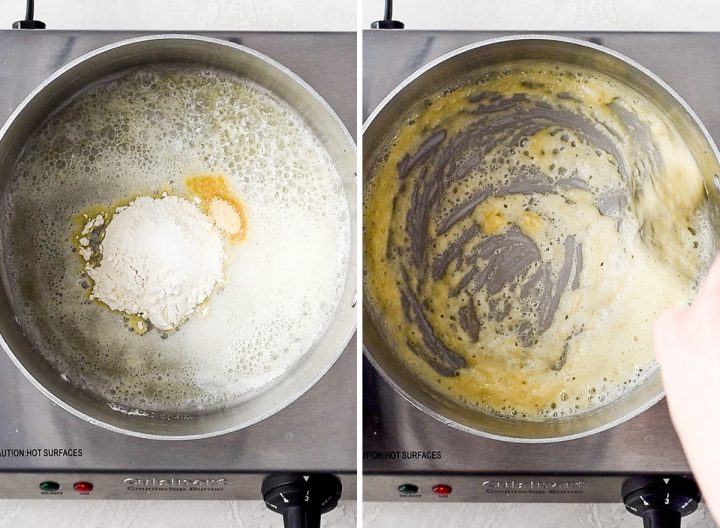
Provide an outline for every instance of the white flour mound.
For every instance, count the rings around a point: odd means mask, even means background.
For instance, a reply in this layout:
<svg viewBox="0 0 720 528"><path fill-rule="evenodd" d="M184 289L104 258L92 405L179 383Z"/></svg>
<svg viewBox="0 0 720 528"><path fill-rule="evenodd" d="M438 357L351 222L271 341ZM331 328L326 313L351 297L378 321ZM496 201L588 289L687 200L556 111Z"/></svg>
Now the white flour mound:
<svg viewBox="0 0 720 528"><path fill-rule="evenodd" d="M209 218L191 201L173 196L166 196L161 198L139 197L125 207L118 209L107 226L101 247L102 259L98 266L87 265L87 273L94 282L91 297L104 303L112 309L140 315L162 330L168 330L177 326L193 313L197 306L208 298L217 283L223 280L223 267L225 255L222 237Z"/></svg>

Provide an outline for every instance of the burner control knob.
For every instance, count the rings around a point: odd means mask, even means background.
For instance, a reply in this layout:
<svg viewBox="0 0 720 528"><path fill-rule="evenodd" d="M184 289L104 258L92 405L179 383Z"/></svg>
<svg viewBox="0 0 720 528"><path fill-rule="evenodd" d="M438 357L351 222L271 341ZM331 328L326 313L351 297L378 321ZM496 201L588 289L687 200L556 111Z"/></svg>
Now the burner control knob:
<svg viewBox="0 0 720 528"><path fill-rule="evenodd" d="M402 29L405 27L403 23L397 20L393 20L392 13L393 15L393 4L392 0L385 0L385 9L384 16L383 20L372 22L371 27L373 29Z"/></svg>
<svg viewBox="0 0 720 528"><path fill-rule="evenodd" d="M271 475L265 478L262 484L262 493L266 506L271 510L283 516L285 528L320 528L320 515L330 511L336 507L342 491L342 485L338 478L330 474L312 474L288 473Z"/></svg>
<svg viewBox="0 0 720 528"><path fill-rule="evenodd" d="M622 495L626 509L631 513L643 518L644 528L679 528L681 524L681 518L692 513L696 510L701 499L701 494L695 482L689 478L676 476L665 479L660 477L633 477L628 479L622 484Z"/></svg>

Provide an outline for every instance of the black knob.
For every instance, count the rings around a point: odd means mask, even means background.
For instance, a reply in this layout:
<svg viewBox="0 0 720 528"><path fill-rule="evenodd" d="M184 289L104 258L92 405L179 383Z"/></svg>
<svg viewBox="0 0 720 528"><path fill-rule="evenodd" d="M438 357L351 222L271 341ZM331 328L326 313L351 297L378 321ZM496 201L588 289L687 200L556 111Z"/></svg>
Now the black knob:
<svg viewBox="0 0 720 528"><path fill-rule="evenodd" d="M330 511L336 507L342 492L342 486L340 481L336 476L329 474L313 474L288 473L267 476L262 483L262 495L267 507L273 511L283 516L285 528L319 528L321 515Z"/></svg>
<svg viewBox="0 0 720 528"><path fill-rule="evenodd" d="M24 20L14 22L12 25L12 29L45 29L47 25L43 22L38 20L34 20L34 0L26 0L26 15Z"/></svg>
<svg viewBox="0 0 720 528"><path fill-rule="evenodd" d="M627 511L642 518L645 528L679 528L681 524L681 518L692 513L696 510L701 499L701 493L694 480L686 477L675 476L666 479L659 477L636 477L628 478L622 485L622 495Z"/></svg>
<svg viewBox="0 0 720 528"><path fill-rule="evenodd" d="M378 20L380 21L375 21L371 23L371 29L403 29L405 26L403 22L395 20Z"/></svg>
<svg viewBox="0 0 720 528"><path fill-rule="evenodd" d="M405 27L403 23L397 20L393 20L392 14L393 12L393 4L392 0L385 0L385 11L383 20L376 21L371 23L371 29L402 29Z"/></svg>
<svg viewBox="0 0 720 528"><path fill-rule="evenodd" d="M45 29L47 25L43 22L38 20L24 20L20 21L17 21L12 24L12 29Z"/></svg>

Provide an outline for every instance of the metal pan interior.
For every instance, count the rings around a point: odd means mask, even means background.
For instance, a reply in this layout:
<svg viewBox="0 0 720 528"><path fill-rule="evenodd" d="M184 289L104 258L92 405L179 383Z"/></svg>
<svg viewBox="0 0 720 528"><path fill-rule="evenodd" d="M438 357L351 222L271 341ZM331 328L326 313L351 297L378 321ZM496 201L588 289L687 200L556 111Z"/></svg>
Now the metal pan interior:
<svg viewBox="0 0 720 528"><path fill-rule="evenodd" d="M171 362L152 367L161 376L154 388L144 387L147 405L124 405L86 383L79 384L78 379L88 375L80 361L73 362L75 371L62 372L53 357L62 356L62 349L46 354L38 353L38 344L32 340L33 331L43 333L43 324L52 328L60 314L47 312L35 320L36 326L29 332L16 303L25 301L17 294L19 286L27 292L46 286L41 284L17 284L13 270L3 269L4 294L1 309L4 315L0 330L5 348L26 376L51 399L71 412L99 425L128 434L156 438L189 438L215 435L245 427L271 414L293 401L315 383L342 352L354 329L355 266L354 241L355 209L354 146L347 132L324 101L291 72L267 58L243 47L212 39L187 36L158 36L130 40L102 48L71 63L45 82L13 114L0 135L0 161L3 193L8 197L10 180L17 163L27 151L28 140L57 115L72 107L74 101L92 91L92 86L107 86L129 75L141 75L146 69L161 72L217 72L220 77L241 79L276 98L280 105L287 105L329 158L339 177L338 193L342 195L348 206L349 247L344 278L338 294L338 304L324 330L317 335L306 353L279 377L258 390L240 396L220 389L212 400L192 397L193 389L173 403L165 397L182 374ZM104 193L115 195L103 201L111 202L122 194L130 195L157 187L162 178L151 170L140 177L109 185L93 178L90 170L85 182L74 181L62 182L62 171L37 184L52 189L45 203L28 201L25 212L18 206L12 223L2 226L6 260L13 251L28 263L27 270L48 265L54 270L68 265L65 257L43 251L29 236L35 226L27 223L43 207L49 219L70 202L92 204ZM102 320L90 328L86 327L63 333L71 346L92 355L107 337ZM158 346L167 346L175 338L182 339L183 328L168 338ZM146 118L146 134L152 135L154 125L152 115ZM106 361L105 375L114 376L112 361ZM63 225L57 225L56 239L63 237ZM170 101L174 95L160 92L156 95ZM148 152L150 159L158 160L159 152ZM208 344L207 354L214 354L212 345ZM97 359L89 355L88 364ZM228 299L228 307L236 301ZM184 116L177 115L178 124ZM70 300L74 292L67 291Z"/></svg>
<svg viewBox="0 0 720 528"><path fill-rule="evenodd" d="M564 38L524 36L505 38L483 42L460 49L441 58L419 71L394 90L372 114L365 126L363 170L367 182L378 159L387 153L385 146L392 141L408 110L429 99L440 90L448 86L448 79L469 79L475 71L484 72L530 60L583 67L607 75L641 94L662 111L664 117L684 140L705 179L708 218L711 225L708 247L715 247L717 240L717 191L711 177L718 171L717 149L696 116L670 87L641 66L611 51L591 44ZM510 419L484 412L459 403L413 375L386 343L379 328L368 310L366 297L363 340L366 354L391 385L416 406L443 422L479 435L520 442L542 442L572 439L611 427L643 411L662 398L662 387L659 374L656 369L636 387L617 400L582 413L564 417L539 420ZM492 141L493 124L504 125L515 122L521 128L533 128L535 119L563 122L576 130L580 125L568 116L550 115L548 108L539 107L529 112L517 112L500 106L490 108L498 120L487 122L486 134L479 134L474 141ZM449 358L435 356L436 371L458 368ZM420 165L432 155L418 151L418 161L411 157L408 162ZM430 149L441 138L430 138L422 145ZM457 220L464 211L450 215L449 220ZM512 193L512 185L506 191Z"/></svg>

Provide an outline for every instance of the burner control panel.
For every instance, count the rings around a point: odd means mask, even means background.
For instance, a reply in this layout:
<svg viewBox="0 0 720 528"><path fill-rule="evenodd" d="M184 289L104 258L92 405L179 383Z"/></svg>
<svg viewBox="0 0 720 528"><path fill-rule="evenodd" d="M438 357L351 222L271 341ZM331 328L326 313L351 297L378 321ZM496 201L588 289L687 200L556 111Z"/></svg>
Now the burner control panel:
<svg viewBox="0 0 720 528"><path fill-rule="evenodd" d="M26 499L149 499L153 500L168 499L196 500L200 499L223 500L256 500L261 498L261 485L267 474L251 473L94 473L18 473L5 473L0 480L0 494L3 498ZM352 474L338 474L343 488L342 498L354 500L356 496L356 476Z"/></svg>
<svg viewBox="0 0 720 528"><path fill-rule="evenodd" d="M411 474L380 475L364 474L364 501L473 502L599 503L617 503L623 499L622 488L629 476L618 475L588 476L566 475L539 475L533 476L501 475Z"/></svg>

